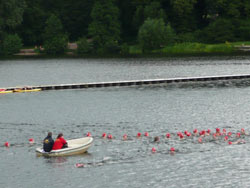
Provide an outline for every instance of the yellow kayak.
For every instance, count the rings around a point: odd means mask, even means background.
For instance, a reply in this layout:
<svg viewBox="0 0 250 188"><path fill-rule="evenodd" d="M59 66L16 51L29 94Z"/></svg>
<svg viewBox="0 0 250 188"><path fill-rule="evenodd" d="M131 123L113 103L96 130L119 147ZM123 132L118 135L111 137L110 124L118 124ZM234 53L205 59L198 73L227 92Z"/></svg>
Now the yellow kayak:
<svg viewBox="0 0 250 188"><path fill-rule="evenodd" d="M0 91L0 94L8 93L12 93L14 91L12 90L6 90L4 91Z"/></svg>
<svg viewBox="0 0 250 188"><path fill-rule="evenodd" d="M25 89L21 88L23 89L16 89L12 92L34 92L41 91L41 88L33 89Z"/></svg>

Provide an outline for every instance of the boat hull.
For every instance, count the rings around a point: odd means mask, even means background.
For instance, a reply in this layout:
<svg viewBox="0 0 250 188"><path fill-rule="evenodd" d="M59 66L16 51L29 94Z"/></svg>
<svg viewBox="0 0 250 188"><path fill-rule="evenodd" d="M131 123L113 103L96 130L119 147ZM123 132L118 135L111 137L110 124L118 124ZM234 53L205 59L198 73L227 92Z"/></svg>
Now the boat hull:
<svg viewBox="0 0 250 188"><path fill-rule="evenodd" d="M9 90L7 91L0 91L0 94L11 93L13 93L13 91Z"/></svg>
<svg viewBox="0 0 250 188"><path fill-rule="evenodd" d="M37 89L17 89L12 92L37 92L42 90L39 88Z"/></svg>
<svg viewBox="0 0 250 188"><path fill-rule="evenodd" d="M53 150L50 152L44 152L42 148L37 148L36 151L37 156L55 157L62 156L68 156L81 154L86 152L91 145L92 145L93 139L92 137L86 137L82 138L69 140L67 141L68 145L68 148L61 149L59 150Z"/></svg>

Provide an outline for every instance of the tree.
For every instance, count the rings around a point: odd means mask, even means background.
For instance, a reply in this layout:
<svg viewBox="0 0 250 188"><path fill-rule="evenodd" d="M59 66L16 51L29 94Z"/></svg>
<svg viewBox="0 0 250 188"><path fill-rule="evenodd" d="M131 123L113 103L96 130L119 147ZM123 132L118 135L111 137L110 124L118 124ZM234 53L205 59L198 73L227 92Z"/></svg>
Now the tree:
<svg viewBox="0 0 250 188"><path fill-rule="evenodd" d="M23 20L23 14L25 7L25 1L23 0L0 0L0 32L13 32L14 29L19 25L20 25Z"/></svg>
<svg viewBox="0 0 250 188"><path fill-rule="evenodd" d="M80 54L85 54L90 52L91 51L91 47L89 42L87 41L86 37L84 37L80 38L77 42L77 53Z"/></svg>
<svg viewBox="0 0 250 188"><path fill-rule="evenodd" d="M164 21L168 21L166 19L166 15L164 11L161 6L160 2L152 1L154 2L152 2L148 5L145 6L144 11L144 15L145 19L149 18L154 19L158 19L162 18Z"/></svg>
<svg viewBox="0 0 250 188"><path fill-rule="evenodd" d="M191 32L197 28L197 21L195 17L194 10L195 4L196 4L198 0L171 0L172 12L173 12L172 21L174 27L177 31L179 33Z"/></svg>
<svg viewBox="0 0 250 188"><path fill-rule="evenodd" d="M12 35L14 34L9 34L5 36L1 44L0 43L1 54L6 55L13 55L14 53L18 53L22 47L22 42L18 35L16 34Z"/></svg>
<svg viewBox="0 0 250 188"><path fill-rule="evenodd" d="M206 27L201 34L200 38L203 38L203 42L210 43L223 43L227 41L231 41L229 42L235 41L234 30L235 29L231 21L232 20L220 18L218 19L217 19Z"/></svg>
<svg viewBox="0 0 250 188"><path fill-rule="evenodd" d="M115 5L112 0L108 0L104 1L100 0L97 0L94 5L93 10L92 8L91 15L92 21L89 26L88 31L89 29L89 34L92 38L93 40L94 48L101 51L102 52L109 49L110 44L119 46L118 45L120 40L120 29L119 14L119 10Z"/></svg>
<svg viewBox="0 0 250 188"><path fill-rule="evenodd" d="M45 25L46 17L47 17L46 12L42 7L41 5L43 0L26 0L27 7L26 8L23 15L23 21L21 25L17 27L18 33L23 40L24 45L29 45L27 46L36 45L40 45L44 42L42 36Z"/></svg>
<svg viewBox="0 0 250 188"><path fill-rule="evenodd" d="M93 6L94 1L86 0L61 0L60 4L62 4L62 9L60 15L61 20L65 30L69 35L70 40L75 41L79 38L88 34L88 25L90 24L91 20L90 14Z"/></svg>
<svg viewBox="0 0 250 188"><path fill-rule="evenodd" d="M163 20L164 19L152 19L148 18L140 28L138 34L138 39L139 43L143 50L143 51L148 50L158 49L164 45L169 45L173 43L174 39L174 33L170 25L166 26Z"/></svg>
<svg viewBox="0 0 250 188"><path fill-rule="evenodd" d="M63 54L66 50L67 46L68 38L66 34L64 34L63 27L59 18L54 15L52 15L47 19L44 35L44 42L45 40L44 46L45 52L49 54Z"/></svg>

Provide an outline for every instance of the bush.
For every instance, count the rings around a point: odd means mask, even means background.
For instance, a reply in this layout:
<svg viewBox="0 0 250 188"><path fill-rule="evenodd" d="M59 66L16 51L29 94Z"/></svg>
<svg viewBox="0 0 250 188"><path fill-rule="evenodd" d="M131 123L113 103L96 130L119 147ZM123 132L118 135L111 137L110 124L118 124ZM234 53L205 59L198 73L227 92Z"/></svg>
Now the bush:
<svg viewBox="0 0 250 188"><path fill-rule="evenodd" d="M201 37L203 40L203 42L212 43L223 43L227 41L231 41L229 42L235 41L234 31L234 27L231 21L226 19L225 19L220 18L216 20L208 25L203 31Z"/></svg>
<svg viewBox="0 0 250 188"><path fill-rule="evenodd" d="M125 43L121 45L121 54L126 55L130 54L129 53L129 45Z"/></svg>
<svg viewBox="0 0 250 188"><path fill-rule="evenodd" d="M107 53L111 53L111 54L120 52L120 47L118 43L118 41L110 40L109 40L105 43L105 47L104 45L105 50Z"/></svg>
<svg viewBox="0 0 250 188"><path fill-rule="evenodd" d="M178 37L177 41L180 43L195 42L196 42L195 35L192 33L182 33L178 35Z"/></svg>
<svg viewBox="0 0 250 188"><path fill-rule="evenodd" d="M1 54L6 55L11 55L19 52L22 47L23 46L22 41L18 35L16 34L12 35L8 35L5 37L4 38L0 46L1 50Z"/></svg>
<svg viewBox="0 0 250 188"><path fill-rule="evenodd" d="M138 39L139 43L143 50L144 51L158 49L165 45L169 45L173 43L175 34L170 26L171 25L165 26L163 19L147 19L144 23L140 28L138 34Z"/></svg>
<svg viewBox="0 0 250 188"><path fill-rule="evenodd" d="M84 38L80 38L77 42L77 53L80 54L85 54L90 52L91 50L91 46L89 42L87 41L86 37L82 37Z"/></svg>
<svg viewBox="0 0 250 188"><path fill-rule="evenodd" d="M61 35L55 37L50 40L45 41L44 48L45 53L53 55L58 54L64 54L67 48L67 43L68 39L67 36L63 35L59 36Z"/></svg>
<svg viewBox="0 0 250 188"><path fill-rule="evenodd" d="M55 16L56 15L52 15L47 19L46 24L44 35L45 42L44 43L44 49L45 53L53 55L58 54L64 54L67 48L68 38L66 34L64 34L63 29L62 23L61 23L60 19Z"/></svg>

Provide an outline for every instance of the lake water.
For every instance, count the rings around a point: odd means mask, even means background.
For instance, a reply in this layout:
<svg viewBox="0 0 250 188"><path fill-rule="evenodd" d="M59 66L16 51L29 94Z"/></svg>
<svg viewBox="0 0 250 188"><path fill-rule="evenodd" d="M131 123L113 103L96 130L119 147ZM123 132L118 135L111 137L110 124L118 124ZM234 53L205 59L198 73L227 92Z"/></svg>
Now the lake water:
<svg viewBox="0 0 250 188"><path fill-rule="evenodd" d="M240 136L246 143L229 145L223 136L213 139L211 135L203 138L202 144L198 142L198 136L180 140L175 133L187 130L191 132L196 128L200 131L210 129L214 132L216 128L225 129L233 133L229 140L233 142L237 141L236 134L243 128L250 134L250 86L247 82L240 85L231 84L222 86L215 83L204 84L172 85L103 88L36 92L32 93L17 93L0 95L0 167L1 171L0 182L0 187L12 188L57 187L145 187L250 187L250 136ZM0 87L31 85L62 84L144 79L239 74L250 74L250 57L227 57L197 58L141 59L69 59L0 61ZM52 131L55 137L59 132L63 132L66 139L82 137L89 131L94 136L94 142L87 154L74 156L52 158L36 157L35 148L40 146L48 131ZM136 138L137 132L149 132L149 137ZM103 132L111 134L115 137L111 140L101 138ZM76 168L75 163L84 163L85 168ZM160 143L152 142L155 135L160 137ZM31 146L28 141L29 138L34 138L36 143ZM7 140L12 145L8 148L3 146ZM176 148L175 154L170 154L170 147ZM171 133L171 139L164 138L167 132ZM122 141L123 134L127 134L129 139ZM156 153L151 152L152 147L156 147Z"/></svg>

